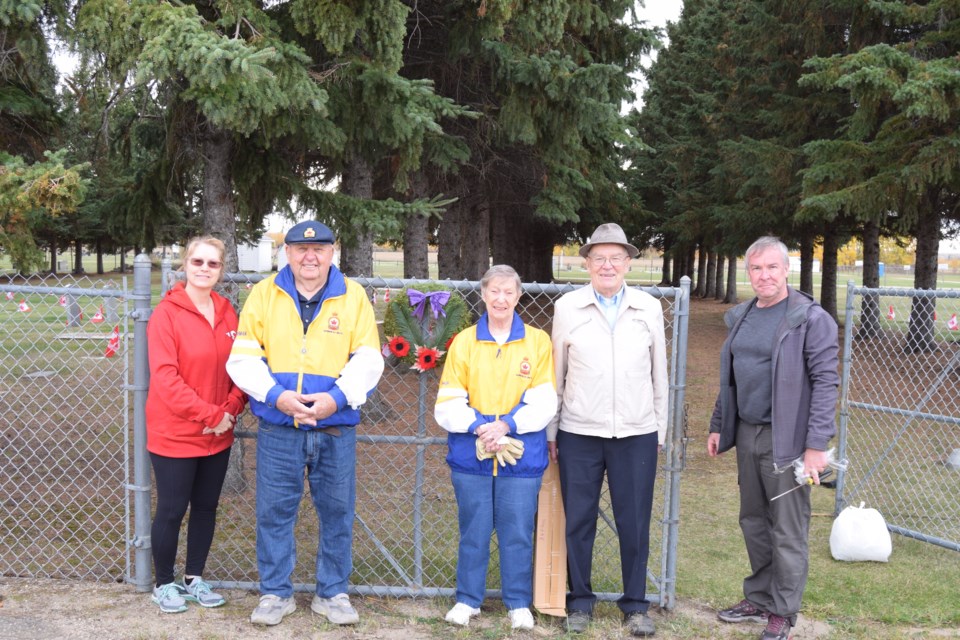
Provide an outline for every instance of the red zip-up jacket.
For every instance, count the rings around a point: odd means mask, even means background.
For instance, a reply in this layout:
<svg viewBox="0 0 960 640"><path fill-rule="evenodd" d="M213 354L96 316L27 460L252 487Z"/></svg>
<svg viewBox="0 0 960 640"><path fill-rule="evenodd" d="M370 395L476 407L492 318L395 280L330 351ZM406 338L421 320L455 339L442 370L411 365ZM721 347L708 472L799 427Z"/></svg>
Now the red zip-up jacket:
<svg viewBox="0 0 960 640"><path fill-rule="evenodd" d="M215 311L214 328L196 308L180 282L175 285L153 311L147 328L150 380L146 409L148 451L167 457L182 458L212 455L231 447L234 438L233 429L220 436L201 433L205 427L213 427L220 423L225 412L238 417L246 403L246 396L232 381L224 368L236 335L238 316L229 301L215 293L211 293Z"/></svg>

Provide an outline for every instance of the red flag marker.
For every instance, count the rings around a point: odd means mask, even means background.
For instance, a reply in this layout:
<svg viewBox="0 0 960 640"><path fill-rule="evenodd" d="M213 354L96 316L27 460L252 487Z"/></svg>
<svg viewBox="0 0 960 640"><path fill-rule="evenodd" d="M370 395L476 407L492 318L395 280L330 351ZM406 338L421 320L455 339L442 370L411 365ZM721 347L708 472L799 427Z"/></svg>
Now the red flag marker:
<svg viewBox="0 0 960 640"><path fill-rule="evenodd" d="M386 289L384 295L384 302L389 304L390 300L390 289Z"/></svg>
<svg viewBox="0 0 960 640"><path fill-rule="evenodd" d="M58 305L61 306L65 307L67 305L67 301L65 295L61 295L58 300Z"/></svg>
<svg viewBox="0 0 960 640"><path fill-rule="evenodd" d="M119 327L117 324L112 332L108 340L108 344L104 354L105 358L113 357L120 348Z"/></svg>
<svg viewBox="0 0 960 640"><path fill-rule="evenodd" d="M948 321L947 326L949 330L954 331L960 330L960 323L958 323L957 315L955 312Z"/></svg>
<svg viewBox="0 0 960 640"><path fill-rule="evenodd" d="M28 304L24 298L18 305L18 311L23 312L27 312L31 311L31 307Z"/></svg>
<svg viewBox="0 0 960 640"><path fill-rule="evenodd" d="M95 314L91 319L91 323L103 323L104 319L102 304L98 310Z"/></svg>
<svg viewBox="0 0 960 640"><path fill-rule="evenodd" d="M890 305L887 317L888 320L894 320L895 318L895 313L893 305Z"/></svg>

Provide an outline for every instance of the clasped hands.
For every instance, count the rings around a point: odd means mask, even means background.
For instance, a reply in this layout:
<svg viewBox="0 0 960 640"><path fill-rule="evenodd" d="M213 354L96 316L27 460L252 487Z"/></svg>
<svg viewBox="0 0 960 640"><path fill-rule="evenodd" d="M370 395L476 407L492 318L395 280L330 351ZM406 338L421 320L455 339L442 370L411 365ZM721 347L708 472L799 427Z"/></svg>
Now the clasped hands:
<svg viewBox="0 0 960 640"><path fill-rule="evenodd" d="M207 435L212 434L218 436L222 435L234 427L236 422L236 416L225 412L220 422L214 427L206 427L202 430L202 434Z"/></svg>
<svg viewBox="0 0 960 640"><path fill-rule="evenodd" d="M317 422L334 414L337 410L337 403L329 393L323 392L303 394L290 390L286 390L278 397L276 405L279 410L292 417L298 422L310 426L316 426ZM310 402L313 406L307 406Z"/></svg>
<svg viewBox="0 0 960 640"><path fill-rule="evenodd" d="M478 461L495 457L502 467L507 464L516 465L516 460L523 456L524 446L522 441L505 435L509 432L509 425L500 420L477 427L476 453Z"/></svg>

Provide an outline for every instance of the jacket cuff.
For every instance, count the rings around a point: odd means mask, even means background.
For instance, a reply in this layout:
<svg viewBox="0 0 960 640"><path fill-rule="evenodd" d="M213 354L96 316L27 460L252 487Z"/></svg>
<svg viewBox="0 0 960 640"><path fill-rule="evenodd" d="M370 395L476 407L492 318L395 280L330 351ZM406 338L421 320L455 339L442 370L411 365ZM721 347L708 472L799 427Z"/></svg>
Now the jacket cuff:
<svg viewBox="0 0 960 640"><path fill-rule="evenodd" d="M272 387L266 394L265 403L271 408L277 408L277 401L279 397L283 392L287 390L281 385L277 384Z"/></svg>
<svg viewBox="0 0 960 640"><path fill-rule="evenodd" d="M338 413L342 409L347 406L347 401L346 396L342 390L336 385L335 385L326 392L333 398L336 403Z"/></svg>

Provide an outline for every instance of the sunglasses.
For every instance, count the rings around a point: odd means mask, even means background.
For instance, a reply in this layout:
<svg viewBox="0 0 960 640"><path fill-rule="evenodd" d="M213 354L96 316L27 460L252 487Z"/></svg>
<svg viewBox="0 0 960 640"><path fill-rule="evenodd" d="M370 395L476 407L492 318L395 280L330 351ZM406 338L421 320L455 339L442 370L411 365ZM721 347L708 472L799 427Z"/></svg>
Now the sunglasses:
<svg viewBox="0 0 960 640"><path fill-rule="evenodd" d="M222 265L222 261L213 260L209 260L205 261L202 259L197 258L193 258L189 260L190 264L196 267L201 267L205 265L211 269L215 270L220 269Z"/></svg>

